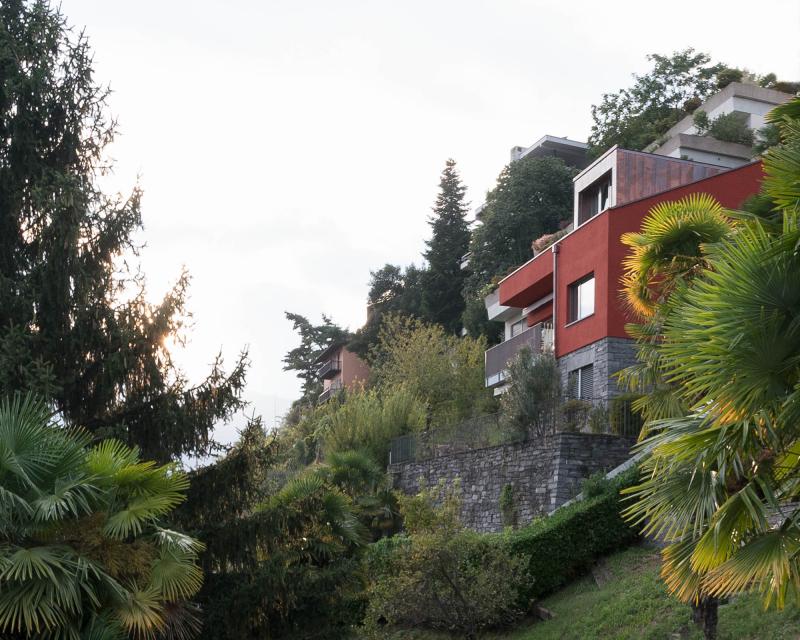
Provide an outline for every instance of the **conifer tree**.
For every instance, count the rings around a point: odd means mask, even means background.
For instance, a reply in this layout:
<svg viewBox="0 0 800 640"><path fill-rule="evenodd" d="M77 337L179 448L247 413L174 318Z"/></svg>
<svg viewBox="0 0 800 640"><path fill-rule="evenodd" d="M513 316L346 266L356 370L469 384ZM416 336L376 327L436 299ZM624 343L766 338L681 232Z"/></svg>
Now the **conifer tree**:
<svg viewBox="0 0 800 640"><path fill-rule="evenodd" d="M468 251L470 236L466 215L468 210L464 198L466 189L462 182L453 159L448 159L440 180L440 188L429 223L432 229L432 238L426 242L428 248L424 255L428 262L428 268L422 278L422 306L423 316L430 321L442 325L448 332L457 333L461 328L461 317L464 310L464 300L462 293L465 274L461 267L461 259Z"/></svg>
<svg viewBox="0 0 800 640"><path fill-rule="evenodd" d="M132 235L142 228L139 187L128 197L103 194L97 179L110 168L104 149L114 138L116 122L107 114L107 92L92 79L92 54L85 36L73 33L58 10L45 1L4 0L0 5L0 397L29 389L43 396L66 424L83 426L99 436L114 436L141 448L144 458L161 460L185 454L202 454L210 448L213 426L240 408L247 360L244 352L229 375L223 371L219 357L200 385L191 388L184 374L175 366L164 343L169 339L180 342L186 318L185 305L188 276L182 273L173 289L157 304L148 303L144 279L134 264L139 249Z"/></svg>
<svg viewBox="0 0 800 640"><path fill-rule="evenodd" d="M298 402L303 405L314 404L322 390L322 383L317 374L317 367L316 358L327 348L336 343L344 343L350 339L348 331L334 324L331 319L323 315L321 325L313 325L305 316L285 311L285 317L293 323L293 328L298 334L300 338L300 345L287 352L283 359L284 371L297 371L297 376L302 382L301 390L302 395Z"/></svg>

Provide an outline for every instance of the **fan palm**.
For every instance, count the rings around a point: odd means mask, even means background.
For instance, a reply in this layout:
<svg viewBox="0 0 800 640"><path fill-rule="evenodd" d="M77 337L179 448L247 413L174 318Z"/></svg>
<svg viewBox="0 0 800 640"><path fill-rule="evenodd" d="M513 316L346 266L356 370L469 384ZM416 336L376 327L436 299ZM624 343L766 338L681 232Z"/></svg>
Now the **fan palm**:
<svg viewBox="0 0 800 640"><path fill-rule="evenodd" d="M0 401L0 635L21 638L67 638L104 639L166 635L180 636L191 630L192 622L186 602L199 589L203 576L195 561L201 544L186 535L159 527L158 520L181 502L188 480L172 466L139 461L138 452L116 441L104 441L92 447L85 432L65 429L51 423L47 407L29 396Z"/></svg>
<svg viewBox="0 0 800 640"><path fill-rule="evenodd" d="M728 236L733 230L732 222L721 205L712 197L706 194L692 194L679 200L660 203L650 210L639 232L623 234L621 241L631 248L624 261L623 296L628 305L640 320L640 324L630 324L625 328L637 341L639 363L620 372L621 382L631 391L643 394L634 406L646 418L642 437L647 435L649 426L654 420L685 415L688 407L675 390L664 378L660 346L663 340L664 322L678 310L671 294L680 286L688 283L707 268L706 249Z"/></svg>
<svg viewBox="0 0 800 640"><path fill-rule="evenodd" d="M788 597L800 598L800 391L800 184L800 100L795 99L770 116L782 127L783 144L766 154L763 191L783 225L753 217L737 226L737 230L703 252L704 267L690 283L679 282L669 299L673 311L664 318L663 340L654 348L658 353L660 374L689 408L685 415L655 422L656 432L640 446L651 454L644 466L646 475L641 485L631 491L639 500L628 508L627 515L644 523L645 531L665 540L663 575L670 589L684 600L697 600L703 593L717 598L756 588L763 593L765 605L783 606Z"/></svg>

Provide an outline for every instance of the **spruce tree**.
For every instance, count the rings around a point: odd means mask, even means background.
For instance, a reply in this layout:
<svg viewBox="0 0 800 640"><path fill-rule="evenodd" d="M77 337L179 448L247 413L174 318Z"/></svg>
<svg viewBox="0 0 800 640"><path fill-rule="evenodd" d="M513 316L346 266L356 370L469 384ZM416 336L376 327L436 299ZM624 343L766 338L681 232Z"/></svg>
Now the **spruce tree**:
<svg viewBox="0 0 800 640"><path fill-rule="evenodd" d="M441 175L440 188L429 223L432 229L432 238L426 242L428 248L424 255L428 262L428 268L422 279L422 311L425 318L444 327L448 332L457 333L461 328L461 317L464 310L464 300L462 293L465 274L461 267L461 259L468 251L470 234L466 216L468 209L464 199L466 189L462 183L454 159L448 159Z"/></svg>
<svg viewBox="0 0 800 640"><path fill-rule="evenodd" d="M189 277L182 273L173 289L157 304L148 303L144 280L135 265L138 248L132 236L142 228L139 187L126 197L103 194L97 179L110 168L103 150L114 138L116 124L107 111L108 91L93 82L91 51L84 35L73 33L58 10L45 1L4 0L0 5L0 397L31 389L47 399L64 424L82 426L99 435L118 437L141 448L144 458L162 460L185 454L201 454L210 449L214 425L240 408L247 360L243 352L229 375L224 372L219 357L200 385L190 387L184 374L175 366L164 343L169 339L180 342L186 319L185 300Z"/></svg>

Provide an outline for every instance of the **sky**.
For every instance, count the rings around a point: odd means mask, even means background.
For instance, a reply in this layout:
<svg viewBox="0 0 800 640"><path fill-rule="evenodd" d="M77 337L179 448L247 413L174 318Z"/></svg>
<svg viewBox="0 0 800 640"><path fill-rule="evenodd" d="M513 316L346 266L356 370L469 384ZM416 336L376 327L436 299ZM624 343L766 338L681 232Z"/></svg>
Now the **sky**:
<svg viewBox="0 0 800 640"><path fill-rule="evenodd" d="M439 175L448 157L456 160L473 206L480 204L516 145L528 146L546 133L585 141L591 126L590 105L631 82L631 74L648 71L647 53L669 53L689 46L710 53L714 60L787 79L800 80L800 4L795 0L657 3L618 1L399 1L307 0L153 1L61 0L62 11L75 29L84 29L94 50L96 81L111 88L110 109L119 121L119 135L109 150L117 165L105 188L127 192L138 179L144 191L141 265L148 277L150 297L156 301L186 267L192 276L189 306L194 321L187 345L174 354L192 382L201 380L218 350L232 364L241 348L248 346L251 362L246 397L271 426L299 394L299 381L282 367L282 356L298 342L283 311L301 313L317 323L322 313L354 331L365 321L369 272L387 263L420 263ZM220 441L234 440L239 421L217 430Z"/></svg>

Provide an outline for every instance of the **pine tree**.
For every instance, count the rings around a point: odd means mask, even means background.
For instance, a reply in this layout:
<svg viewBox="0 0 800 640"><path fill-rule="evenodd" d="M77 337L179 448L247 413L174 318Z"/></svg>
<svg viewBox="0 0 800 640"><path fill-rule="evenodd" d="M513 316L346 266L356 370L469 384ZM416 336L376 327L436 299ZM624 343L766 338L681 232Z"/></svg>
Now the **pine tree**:
<svg viewBox="0 0 800 640"><path fill-rule="evenodd" d="M462 183L454 159L448 159L441 175L439 192L429 223L432 229L432 238L426 242L428 249L424 254L429 266L422 279L422 309L425 318L444 327L448 332L457 333L461 328L461 317L464 310L464 300L462 293L465 274L461 267L461 259L468 251L470 235L466 216L468 209L464 199L466 189Z"/></svg>
<svg viewBox="0 0 800 640"><path fill-rule="evenodd" d="M93 82L91 52L85 36L72 33L60 12L45 1L4 0L0 5L0 397L31 389L47 399L66 424L82 426L99 435L118 437L141 448L144 457L161 460L185 454L200 454L210 449L214 425L240 408L247 360L244 352L229 375L224 372L219 356L203 383L191 388L164 346L166 339L181 341L186 319L185 302L189 276L181 274L175 287L156 305L148 303L144 280L134 264L139 249L132 237L142 226L138 186L129 197L105 195L96 180L110 168L103 149L114 139L116 122L107 113L107 91Z"/></svg>

